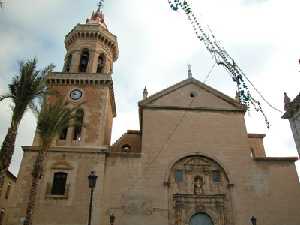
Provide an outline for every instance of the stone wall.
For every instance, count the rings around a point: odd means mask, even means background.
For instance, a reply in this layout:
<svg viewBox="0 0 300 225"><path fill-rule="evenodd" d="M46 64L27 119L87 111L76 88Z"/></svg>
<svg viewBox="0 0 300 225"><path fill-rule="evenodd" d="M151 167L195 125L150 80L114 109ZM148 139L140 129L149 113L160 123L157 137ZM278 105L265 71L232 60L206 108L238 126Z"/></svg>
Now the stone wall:
<svg viewBox="0 0 300 225"><path fill-rule="evenodd" d="M34 213L33 220L33 224L59 224L63 225L87 224L90 195L90 190L88 184L88 175L94 170L98 178L94 194L94 202L93 207L95 212L92 219L98 222L100 213L95 213L102 211L103 203L102 205L104 176L105 155L106 149L86 149L74 148L70 149L54 148L49 151L47 155L44 175L40 181L38 195L36 200L37 202ZM27 148L24 154L18 180L17 187L14 193L15 197L9 206L9 222L5 225L12 225L19 224L24 219L31 183L31 178L32 164L37 154L36 149L31 148ZM67 173L66 191L65 195L59 196L51 194L51 189L54 173L59 171Z"/></svg>

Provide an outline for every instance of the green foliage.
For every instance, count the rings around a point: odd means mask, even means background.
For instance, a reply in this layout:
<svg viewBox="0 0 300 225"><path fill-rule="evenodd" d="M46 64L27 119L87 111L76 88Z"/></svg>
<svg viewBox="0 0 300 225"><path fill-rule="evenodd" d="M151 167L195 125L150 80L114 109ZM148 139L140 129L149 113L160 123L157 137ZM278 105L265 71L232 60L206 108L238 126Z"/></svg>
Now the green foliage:
<svg viewBox="0 0 300 225"><path fill-rule="evenodd" d="M69 108L69 103L61 98L58 98L54 103L48 104L46 100L41 107L41 109L37 114L38 118L37 127L37 132L40 138L41 142L41 148L48 148L53 140L67 127L76 125L77 126L82 125L76 120L77 116L75 111L79 109L78 107Z"/></svg>
<svg viewBox="0 0 300 225"><path fill-rule="evenodd" d="M24 114L28 108L35 109L36 104L36 100L42 97L47 93L46 80L46 75L54 69L54 65L51 64L41 70L37 70L37 59L33 58L35 59L20 62L19 69L19 74L14 76L11 82L8 86L9 92L6 94L0 96L0 101L3 101L5 99L9 99L13 102L12 109L13 113L12 118L12 122L11 126L16 127L18 126Z"/></svg>

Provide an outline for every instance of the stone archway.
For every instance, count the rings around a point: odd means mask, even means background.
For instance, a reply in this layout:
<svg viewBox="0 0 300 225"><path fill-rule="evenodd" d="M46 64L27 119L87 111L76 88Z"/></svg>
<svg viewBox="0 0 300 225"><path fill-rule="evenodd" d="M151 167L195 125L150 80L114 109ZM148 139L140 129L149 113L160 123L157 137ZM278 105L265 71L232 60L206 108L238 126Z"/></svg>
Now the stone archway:
<svg viewBox="0 0 300 225"><path fill-rule="evenodd" d="M214 225L212 220L207 214L203 213L197 213L192 216L190 220L189 225Z"/></svg>
<svg viewBox="0 0 300 225"><path fill-rule="evenodd" d="M207 157L200 155L191 155L178 160L171 168L168 181L169 215L170 215L169 224L182 225L188 224L190 225L233 225L232 220L231 198L230 194L228 177L223 168L215 161ZM207 218L203 215L210 217L211 224L197 224L196 220ZM191 219L193 219L193 223L191 224ZM199 217L193 217L197 215Z"/></svg>

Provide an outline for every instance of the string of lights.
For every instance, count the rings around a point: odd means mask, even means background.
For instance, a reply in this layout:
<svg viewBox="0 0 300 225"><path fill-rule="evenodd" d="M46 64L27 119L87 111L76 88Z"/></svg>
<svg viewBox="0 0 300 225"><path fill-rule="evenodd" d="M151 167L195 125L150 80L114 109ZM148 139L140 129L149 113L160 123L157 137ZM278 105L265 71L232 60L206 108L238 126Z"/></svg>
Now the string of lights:
<svg viewBox="0 0 300 225"><path fill-rule="evenodd" d="M244 105L249 109L251 105L257 112L261 113L264 118L267 127L269 128L270 124L265 113L262 108L260 101L256 100L250 92L248 85L250 85L263 101L272 109L282 113L282 111L277 108L270 103L254 85L246 75L236 63L234 60L215 38L215 36L210 29L206 31L201 25L197 18L193 12L189 4L186 0L168 0L170 6L172 10L177 11L181 8L187 16L198 39L203 42L207 50L212 54L213 58L217 65L221 65L228 71L231 76L237 87L237 91L240 103Z"/></svg>

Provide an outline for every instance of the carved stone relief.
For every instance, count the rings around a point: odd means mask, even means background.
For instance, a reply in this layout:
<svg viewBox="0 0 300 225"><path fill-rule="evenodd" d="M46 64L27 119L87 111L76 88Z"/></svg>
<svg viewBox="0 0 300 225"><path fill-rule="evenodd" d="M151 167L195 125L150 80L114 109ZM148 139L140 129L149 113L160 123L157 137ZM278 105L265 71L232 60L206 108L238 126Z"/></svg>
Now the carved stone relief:
<svg viewBox="0 0 300 225"><path fill-rule="evenodd" d="M230 194L228 187L229 182L223 168L219 166L216 162L208 158L200 156L190 156L177 161L172 168L169 179L169 211L170 217L169 224L184 225L189 224L192 216L198 213L204 213L210 216L214 225L233 225L232 220L232 214Z"/></svg>

